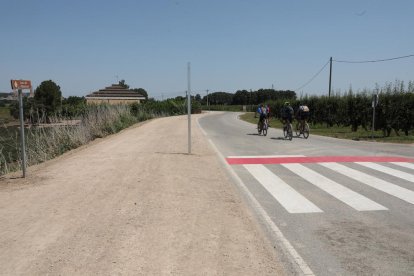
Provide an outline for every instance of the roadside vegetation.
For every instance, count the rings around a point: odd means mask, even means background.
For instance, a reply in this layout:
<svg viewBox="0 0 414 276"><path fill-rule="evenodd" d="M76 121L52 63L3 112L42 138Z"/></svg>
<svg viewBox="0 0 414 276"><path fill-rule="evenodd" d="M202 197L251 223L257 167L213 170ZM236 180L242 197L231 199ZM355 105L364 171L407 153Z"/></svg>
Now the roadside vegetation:
<svg viewBox="0 0 414 276"><path fill-rule="evenodd" d="M142 104L122 105L87 105L84 97L70 97L59 101L46 97L42 99L36 98L24 98L25 111L24 115L26 124L25 131L27 162L28 166L40 163L58 156L65 152L85 144L97 138L101 138L118 132L136 123L158 117L186 114L186 103L183 99L159 101L149 100ZM2 106L0 118L3 122L0 126L0 176L21 169L20 134L18 124L18 105L15 101L8 106ZM50 94L44 93L44 95L54 95L60 99L60 88L51 81L47 81L45 91L53 90ZM200 104L194 103L192 112L201 112ZM49 101L50 105L44 102ZM9 124L5 124L6 119Z"/></svg>
<svg viewBox="0 0 414 276"><path fill-rule="evenodd" d="M366 90L355 93L351 89L345 94L338 93L330 97L305 96L298 99L294 91L278 91L271 89L261 89L257 91L240 90L235 93L217 92L209 94L207 103L207 96L202 98L199 94L192 96L192 113L198 113L203 110L244 111L243 120L256 124L258 119L254 112L259 104L269 104L272 117L270 123L272 127L282 128L279 112L285 101L289 101L295 110L302 104L308 105L311 111L309 122L312 134L322 135L346 139L407 143L414 143L414 82L409 82L407 87L400 80L380 88L378 86L373 90ZM50 80L41 83L36 89L34 98L24 97L24 111L27 160L29 166L54 158L69 150L76 148L93 140L115 133L136 123L158 117L186 114L186 97L181 97L160 101L149 99L142 104L122 105L87 105L84 97L69 97L63 100L59 85ZM14 101L0 101L0 176L20 169L20 140L18 128L18 103ZM372 136L372 94L379 94L379 101L375 111L375 129Z"/></svg>
<svg viewBox="0 0 414 276"><path fill-rule="evenodd" d="M408 136L404 135L397 136L395 133L391 133L390 136L384 136L382 130L377 130L372 133L371 130L367 130L360 128L356 131L352 131L350 127L340 126L335 125L331 127L327 127L326 124L320 124L309 122L310 128L310 135L319 135L342 139L350 139L359 141L374 141L379 142L402 143L414 143L414 131L411 131ZM255 114L254 112L246 112L240 116L240 119L254 124L253 128L256 126L259 118ZM272 117L269 123L271 126L271 128L277 128L282 129L283 127L281 120L278 118ZM295 132L297 121L293 121L292 125Z"/></svg>

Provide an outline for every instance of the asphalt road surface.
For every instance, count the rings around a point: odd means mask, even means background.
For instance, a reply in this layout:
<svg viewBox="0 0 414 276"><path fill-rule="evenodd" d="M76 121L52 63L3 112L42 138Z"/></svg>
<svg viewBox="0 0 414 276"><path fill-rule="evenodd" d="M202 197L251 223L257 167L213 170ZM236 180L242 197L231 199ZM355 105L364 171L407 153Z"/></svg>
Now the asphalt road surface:
<svg viewBox="0 0 414 276"><path fill-rule="evenodd" d="M269 129L267 136L258 136L255 125L239 120L239 113L217 113L213 115L200 118L198 122L207 137L224 159L230 171L268 230L268 234L279 244L290 260L305 275L414 275L414 159L414 146L372 142L350 141L311 135L308 139L294 137L291 141L284 139L280 129Z"/></svg>

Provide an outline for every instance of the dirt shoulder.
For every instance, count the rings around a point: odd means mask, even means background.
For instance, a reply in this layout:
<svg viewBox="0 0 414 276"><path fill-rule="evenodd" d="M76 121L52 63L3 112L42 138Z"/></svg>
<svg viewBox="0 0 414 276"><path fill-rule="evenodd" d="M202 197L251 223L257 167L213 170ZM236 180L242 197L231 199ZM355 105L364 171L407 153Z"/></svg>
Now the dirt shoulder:
<svg viewBox="0 0 414 276"><path fill-rule="evenodd" d="M276 254L230 180L216 155L194 120L202 115L192 116L192 154L187 156L187 118L183 116L158 119L129 129L86 146L39 166L28 168L28 178L23 179L8 175L0 181L0 275L29 275L112 275L116 274L145 275L283 275L284 271Z"/></svg>

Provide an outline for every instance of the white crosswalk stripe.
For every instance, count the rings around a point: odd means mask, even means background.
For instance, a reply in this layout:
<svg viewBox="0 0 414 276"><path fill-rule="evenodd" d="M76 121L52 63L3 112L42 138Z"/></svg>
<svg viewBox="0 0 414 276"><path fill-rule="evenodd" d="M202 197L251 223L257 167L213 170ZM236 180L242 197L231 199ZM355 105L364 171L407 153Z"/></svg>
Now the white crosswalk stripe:
<svg viewBox="0 0 414 276"><path fill-rule="evenodd" d="M354 162L357 164L376 170L393 176L412 182L414 182L414 175L407 173L394 169L378 164L370 162Z"/></svg>
<svg viewBox="0 0 414 276"><path fill-rule="evenodd" d="M412 169L414 170L414 165L413 163L399 162L390 162L393 164L403 167L407 168Z"/></svg>
<svg viewBox="0 0 414 276"><path fill-rule="evenodd" d="M264 165L260 164L245 164L243 166L289 213L319 213L323 212L321 209L303 195L298 192ZM323 191L358 211L372 211L389 210L384 206L313 170L299 163L283 163L278 165L287 169ZM414 204L414 191L394 184L364 172L357 170L336 162L322 162L317 164L329 169L334 172L342 175L411 204ZM375 163L369 162L354 162L358 164L414 183L414 173L412 174ZM410 169L414 169L414 163L398 162L389 162L395 165Z"/></svg>
<svg viewBox="0 0 414 276"><path fill-rule="evenodd" d="M300 164L294 164L283 164L283 166L287 168L293 172L324 191L348 205L357 210L360 211L387 210L387 208L371 200L328 178Z"/></svg>
<svg viewBox="0 0 414 276"><path fill-rule="evenodd" d="M328 163L319 163L328 168L358 181L369 186L386 193L394 196L412 204L414 204L414 192L405 188L401 187L378 178L337 163L332 163L326 162Z"/></svg>
<svg viewBox="0 0 414 276"><path fill-rule="evenodd" d="M261 165L243 165L263 186L289 213L308 213L323 212L318 207L308 200L303 196L292 188L281 179L270 171L265 166Z"/></svg>

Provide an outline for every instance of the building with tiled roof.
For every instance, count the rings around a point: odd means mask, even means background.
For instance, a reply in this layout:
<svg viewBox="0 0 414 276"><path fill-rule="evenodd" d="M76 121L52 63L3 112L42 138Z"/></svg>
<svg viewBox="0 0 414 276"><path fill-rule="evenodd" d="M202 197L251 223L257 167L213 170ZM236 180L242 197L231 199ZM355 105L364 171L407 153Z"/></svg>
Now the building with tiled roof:
<svg viewBox="0 0 414 276"><path fill-rule="evenodd" d="M85 97L88 104L98 104L102 103L117 104L124 104L135 103L135 102L139 103L147 98L140 93L133 90L129 89L124 86L120 84L112 84L111 86L89 94Z"/></svg>

